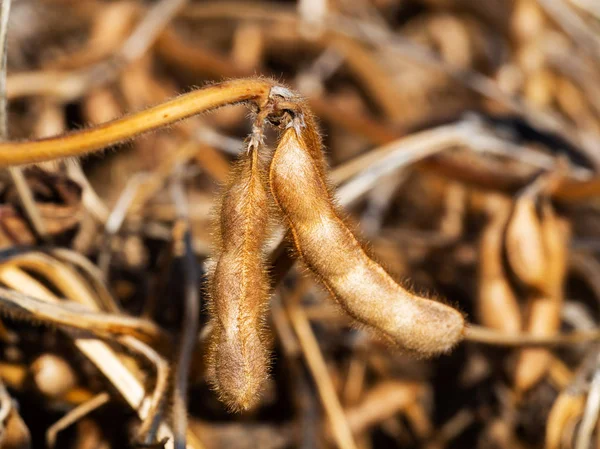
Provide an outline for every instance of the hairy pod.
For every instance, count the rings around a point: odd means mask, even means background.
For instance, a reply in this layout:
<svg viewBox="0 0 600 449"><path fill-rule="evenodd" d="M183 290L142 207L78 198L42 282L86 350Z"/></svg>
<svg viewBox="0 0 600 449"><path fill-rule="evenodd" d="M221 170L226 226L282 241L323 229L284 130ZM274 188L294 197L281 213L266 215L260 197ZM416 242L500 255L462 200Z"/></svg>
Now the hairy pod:
<svg viewBox="0 0 600 449"><path fill-rule="evenodd" d="M264 322L269 296L269 282L265 267L264 246L268 231L268 197L260 169L257 148L252 149L244 155L232 171L232 177L222 197L215 231L216 249L209 274L210 320L212 327L209 344L207 363L209 379L221 400L234 410L244 410L253 406L258 400L260 389L268 374L269 351Z"/></svg>
<svg viewBox="0 0 600 449"><path fill-rule="evenodd" d="M343 308L356 320L392 340L405 350L426 356L448 351L463 337L464 317L456 310L441 303L414 295L398 285L381 266L371 259L341 218L335 206L325 178L325 165L320 140L310 116L305 115L294 119L291 126L283 132L271 163L269 177L271 192L291 231L296 249L305 264Z"/></svg>

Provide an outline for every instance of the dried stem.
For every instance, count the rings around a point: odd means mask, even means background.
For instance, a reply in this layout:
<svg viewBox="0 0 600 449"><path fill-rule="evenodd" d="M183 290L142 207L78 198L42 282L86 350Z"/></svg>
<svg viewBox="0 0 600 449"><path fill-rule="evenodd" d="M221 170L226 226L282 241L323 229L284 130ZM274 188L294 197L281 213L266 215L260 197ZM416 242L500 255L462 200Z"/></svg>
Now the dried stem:
<svg viewBox="0 0 600 449"><path fill-rule="evenodd" d="M57 304L53 304L19 292L0 287L0 311L11 316L41 321L53 326L61 325L67 328L74 329L106 338L113 335L128 334L149 342L164 342L166 337L152 322L122 315L108 314L93 311L76 303L64 301ZM8 270L18 270L13 267L2 267L3 274L8 276ZM27 282L26 278L22 276L21 281ZM13 271L14 277L18 275L17 271Z"/></svg>
<svg viewBox="0 0 600 449"><path fill-rule="evenodd" d="M85 356L89 358L115 387L132 408L136 410L141 420L145 420L152 410L152 400L147 398L145 390L135 373L125 367L113 350L102 341L91 338L87 337L75 337L74 344ZM16 266L8 266L9 270L19 267L18 262L24 262L28 268L39 272L56 284L63 293L67 292L77 301L97 310L98 306L95 299L85 292L82 285L64 285L70 283L78 284L77 277L72 274L62 272L59 261L37 257L32 260L30 255L27 260L24 255L20 260L13 260ZM48 303L56 303L60 300L39 282L21 270L16 271L6 273L0 270L0 279L3 284L18 289L27 295L35 296ZM161 421L157 432L158 439L170 438L164 448L173 449L173 433L170 427ZM202 443L189 431L187 449L203 449ZM57 318L66 320L76 328L81 321L81 315L78 317L71 315L72 320L62 314L66 309L62 308ZM12 304L18 312L22 311L23 298L19 297L17 304ZM26 312L28 319L40 319L34 309L33 314ZM52 316L49 324L56 323ZM124 332L130 336L136 333ZM116 321L126 317L121 316Z"/></svg>
<svg viewBox="0 0 600 449"><path fill-rule="evenodd" d="M296 334L305 359L315 383L322 402L330 422L332 435L339 449L356 449L357 447L349 425L331 379L324 359L315 336L311 329L309 321L299 305L294 301L288 300L285 305L288 313L289 319Z"/></svg>
<svg viewBox="0 0 600 449"><path fill-rule="evenodd" d="M198 265L193 251L187 204L187 200L180 180L176 180L172 185L172 196L178 212L178 221L175 225L175 248L177 257L183 258L185 287L184 292L184 317L180 339L175 377L175 385L173 393L174 441L175 449L185 449L188 425L187 414L188 382L189 373L198 332L200 307L200 301L198 293L199 286Z"/></svg>
<svg viewBox="0 0 600 449"><path fill-rule="evenodd" d="M54 448L59 431L60 432L64 430L87 415L99 408L110 401L110 394L103 392L96 395L87 401L74 408L49 427L46 433L46 443L49 448Z"/></svg>
<svg viewBox="0 0 600 449"><path fill-rule="evenodd" d="M600 340L600 330L595 330L575 332L550 336L537 336L529 334L516 334L510 335L483 327L471 324L465 330L464 340L470 342L486 344L496 346L516 347L533 346L547 347L560 346L566 346L585 343L592 343Z"/></svg>
<svg viewBox="0 0 600 449"><path fill-rule="evenodd" d="M162 411L166 398L166 394L169 384L169 367L166 361L151 347L131 336L128 335L123 337L119 338L119 342L128 349L132 350L146 358L154 366L156 373L156 378L154 392L151 397L146 415L138 431L138 442L145 444L149 444L155 441L157 431L162 419Z"/></svg>
<svg viewBox="0 0 600 449"><path fill-rule="evenodd" d="M227 105L246 102L252 102L261 106L267 101L269 93L274 84L270 81L259 79L240 79L212 85L180 96L164 103L134 114L97 126L68 134L45 139L17 142L0 142L0 167L47 161L65 157L80 156L132 138L138 135L176 122L185 118Z"/></svg>
<svg viewBox="0 0 600 449"><path fill-rule="evenodd" d="M188 0L162 0L154 4L120 48L119 52L115 56L115 60L130 63L138 59L147 52L150 47L180 10L188 3Z"/></svg>

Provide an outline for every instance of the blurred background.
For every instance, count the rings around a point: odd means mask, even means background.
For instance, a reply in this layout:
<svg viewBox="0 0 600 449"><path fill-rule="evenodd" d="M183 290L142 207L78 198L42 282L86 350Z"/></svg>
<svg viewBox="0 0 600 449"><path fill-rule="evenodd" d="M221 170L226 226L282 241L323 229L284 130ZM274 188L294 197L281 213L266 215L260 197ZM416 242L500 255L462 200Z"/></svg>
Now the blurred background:
<svg viewBox="0 0 600 449"><path fill-rule="evenodd" d="M95 126L220 80L258 76L284 83L304 96L319 122L338 202L376 260L413 290L456 306L471 322L491 332L486 342L467 341L441 357L425 360L406 355L351 322L299 264L294 264L284 244L273 243L271 272L276 285L268 318L273 355L271 374L257 407L245 413L229 413L207 385L203 357L207 334L203 268L211 252L212 210L252 124L246 106L229 107L191 118L91 156L3 170L0 176L0 337L0 448L94 448L173 447L173 433L187 432L187 448L311 449L599 448L600 369L598 323L600 319L600 178L600 3L593 0L385 0L217 1L171 0L2 0L0 27L6 58L0 77L2 140L38 139ZM138 318L160 336L144 343L126 326L125 336L90 340L87 319L74 314L82 329L64 331L57 310L43 312L38 305L25 307L22 294L56 304L61 297L84 304L87 309ZM178 368L177 356L187 332L192 334L190 367ZM186 323L190 304L199 301L200 318ZM530 348L531 335L542 343Z"/></svg>

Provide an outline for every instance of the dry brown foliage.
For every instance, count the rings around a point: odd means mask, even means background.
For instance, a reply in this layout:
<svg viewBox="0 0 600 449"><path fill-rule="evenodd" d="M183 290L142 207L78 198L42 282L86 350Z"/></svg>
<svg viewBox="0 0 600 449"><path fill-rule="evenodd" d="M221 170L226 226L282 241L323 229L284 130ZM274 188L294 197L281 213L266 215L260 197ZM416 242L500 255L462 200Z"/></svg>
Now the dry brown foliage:
<svg viewBox="0 0 600 449"><path fill-rule="evenodd" d="M600 8L591 0L363 0L233 1L138 0L2 0L0 12L0 448L284 448L397 449L513 448L582 449L600 446L599 298L598 223L600 116Z"/></svg>

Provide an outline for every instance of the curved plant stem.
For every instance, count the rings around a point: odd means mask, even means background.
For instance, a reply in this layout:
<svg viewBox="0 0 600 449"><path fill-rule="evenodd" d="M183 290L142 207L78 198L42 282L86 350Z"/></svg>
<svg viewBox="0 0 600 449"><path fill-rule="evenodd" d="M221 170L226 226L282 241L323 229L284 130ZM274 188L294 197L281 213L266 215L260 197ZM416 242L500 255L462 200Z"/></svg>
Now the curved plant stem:
<svg viewBox="0 0 600 449"><path fill-rule="evenodd" d="M101 392L90 399L79 405L71 410L48 428L46 432L46 439L47 447L54 448L59 431L60 432L110 401L110 395L106 392Z"/></svg>
<svg viewBox="0 0 600 449"><path fill-rule="evenodd" d="M247 102L254 102L260 106L267 101L273 82L262 79L239 79L213 85L182 95L164 103L145 110L98 126L75 132L50 138L28 141L0 143L0 167L40 162L66 157L80 156L132 138L138 135L173 123L179 120L226 105Z"/></svg>
<svg viewBox="0 0 600 449"><path fill-rule="evenodd" d="M150 399L146 418L142 420L137 437L138 441L142 444L151 444L156 438L158 428L161 422L166 395L169 385L169 375L170 371L168 363L150 346L129 335L119 338L119 342L125 347L141 355L154 365L156 378L154 391Z"/></svg>

